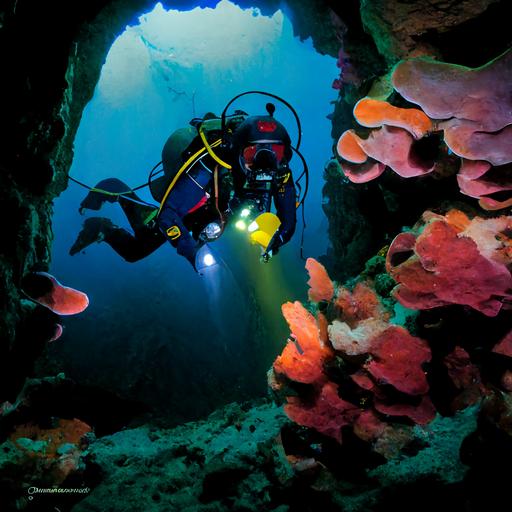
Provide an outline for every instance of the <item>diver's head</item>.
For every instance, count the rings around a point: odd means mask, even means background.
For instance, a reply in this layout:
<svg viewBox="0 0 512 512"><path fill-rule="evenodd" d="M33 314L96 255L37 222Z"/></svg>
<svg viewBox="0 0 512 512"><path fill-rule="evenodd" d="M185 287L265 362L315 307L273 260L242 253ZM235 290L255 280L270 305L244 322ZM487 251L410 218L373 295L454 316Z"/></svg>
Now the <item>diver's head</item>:
<svg viewBox="0 0 512 512"><path fill-rule="evenodd" d="M246 146L243 150L240 156L243 169L246 174L272 173L278 170L278 168L284 164L284 145L282 144L266 142L257 142L257 143Z"/></svg>
<svg viewBox="0 0 512 512"><path fill-rule="evenodd" d="M233 133L234 147L238 150L240 168L249 182L254 181L267 181L272 176L279 174L280 169L286 168L292 154L290 138L284 126L271 115L248 116Z"/></svg>

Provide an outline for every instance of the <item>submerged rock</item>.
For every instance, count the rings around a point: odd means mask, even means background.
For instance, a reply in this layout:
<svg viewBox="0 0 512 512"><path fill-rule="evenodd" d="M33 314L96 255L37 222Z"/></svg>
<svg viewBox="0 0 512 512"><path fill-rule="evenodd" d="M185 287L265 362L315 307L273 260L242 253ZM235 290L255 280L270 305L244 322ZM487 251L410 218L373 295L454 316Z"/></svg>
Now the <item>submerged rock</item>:
<svg viewBox="0 0 512 512"><path fill-rule="evenodd" d="M245 411L236 403L212 414L206 421L187 424L171 430L161 430L147 426L123 431L102 438L92 445L88 459L88 466L102 477L102 482L82 501L73 508L73 512L112 511L138 512L142 509L148 511L272 510L278 503L271 505L274 487L283 485L293 476L282 450L275 440L284 424L288 422L281 408L271 405L262 405Z"/></svg>

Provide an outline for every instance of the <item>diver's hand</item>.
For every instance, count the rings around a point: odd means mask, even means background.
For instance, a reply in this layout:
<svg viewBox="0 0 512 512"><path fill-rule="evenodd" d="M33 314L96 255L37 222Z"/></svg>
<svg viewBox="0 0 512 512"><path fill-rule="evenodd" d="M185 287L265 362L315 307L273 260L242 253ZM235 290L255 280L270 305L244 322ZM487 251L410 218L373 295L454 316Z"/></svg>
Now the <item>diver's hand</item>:
<svg viewBox="0 0 512 512"><path fill-rule="evenodd" d="M268 263L270 260L272 256L272 251L265 251L260 257L260 262L263 263Z"/></svg>

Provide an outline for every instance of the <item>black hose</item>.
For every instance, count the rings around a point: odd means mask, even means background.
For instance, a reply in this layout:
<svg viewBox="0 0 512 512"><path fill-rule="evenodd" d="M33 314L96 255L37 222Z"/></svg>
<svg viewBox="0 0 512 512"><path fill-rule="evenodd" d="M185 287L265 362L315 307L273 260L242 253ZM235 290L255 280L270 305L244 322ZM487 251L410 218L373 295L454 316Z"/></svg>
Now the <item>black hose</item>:
<svg viewBox="0 0 512 512"><path fill-rule="evenodd" d="M296 111L295 110L292 105L282 98L276 95L263 91L255 90L253 91L247 91L236 96L229 101L223 111L221 115L221 126L222 140L225 141L225 135L226 113L231 104L239 98L246 95L251 94L259 94L271 97L278 100L288 107L293 114L295 118L297 124L298 130L298 138L296 147L297 149L300 147L302 135L301 123Z"/></svg>

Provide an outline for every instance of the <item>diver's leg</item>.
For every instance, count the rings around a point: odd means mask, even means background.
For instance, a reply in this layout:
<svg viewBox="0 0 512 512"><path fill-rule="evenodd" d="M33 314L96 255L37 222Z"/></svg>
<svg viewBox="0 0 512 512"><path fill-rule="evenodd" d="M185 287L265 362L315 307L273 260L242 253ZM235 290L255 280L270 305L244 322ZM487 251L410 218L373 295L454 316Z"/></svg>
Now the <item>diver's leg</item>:
<svg viewBox="0 0 512 512"><path fill-rule="evenodd" d="M108 244L124 259L128 262L136 262L148 256L161 246L166 241L159 229L156 227L153 229L145 228L145 231L139 231L135 237L129 232L122 228L116 228L109 231L103 240Z"/></svg>
<svg viewBox="0 0 512 512"><path fill-rule="evenodd" d="M116 178L110 178L101 181L93 188L96 189L114 193L124 193L121 195L110 195L91 190L82 202L80 206L80 212L85 208L90 209L99 210L105 201L113 203L118 201L129 223L136 235L140 232L143 237L146 230L146 221L151 214L155 212L156 207L150 205L146 205L130 188L127 184Z"/></svg>
<svg viewBox="0 0 512 512"><path fill-rule="evenodd" d="M96 210L100 210L105 201L112 203L116 202L118 199L117 193L133 194L130 187L120 180L116 178L108 178L97 183L96 186L91 189L80 205L79 211L82 215L84 209ZM99 192L101 190L112 193L112 195Z"/></svg>
<svg viewBox="0 0 512 512"><path fill-rule="evenodd" d="M70 256L80 252L93 243L98 243L103 241L110 245L119 255L129 262L135 262L147 256L153 252L165 242L165 240L157 226L150 228L140 229L135 236L128 231L113 224L109 219L100 217L95 217L86 219L76 241L70 249Z"/></svg>

